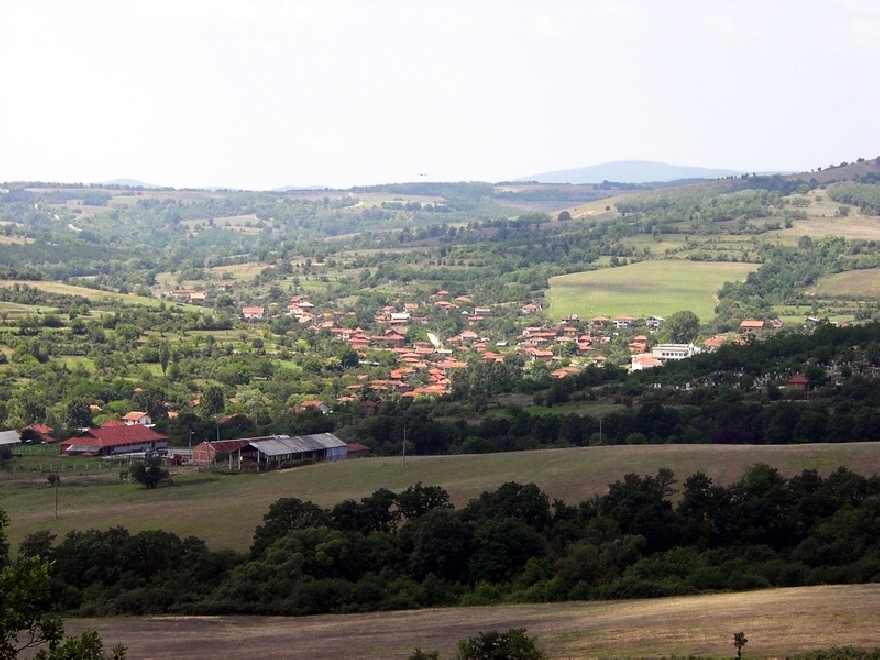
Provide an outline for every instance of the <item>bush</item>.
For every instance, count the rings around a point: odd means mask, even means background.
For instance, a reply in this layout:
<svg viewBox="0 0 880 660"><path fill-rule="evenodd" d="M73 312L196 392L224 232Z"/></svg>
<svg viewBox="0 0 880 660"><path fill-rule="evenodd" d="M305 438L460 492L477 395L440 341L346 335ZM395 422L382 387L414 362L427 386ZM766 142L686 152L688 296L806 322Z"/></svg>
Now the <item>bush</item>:
<svg viewBox="0 0 880 660"><path fill-rule="evenodd" d="M525 629L511 629L507 632L489 631L458 642L459 660L501 660L513 658L520 660L542 660L547 657L537 646L537 636L530 637L525 634Z"/></svg>

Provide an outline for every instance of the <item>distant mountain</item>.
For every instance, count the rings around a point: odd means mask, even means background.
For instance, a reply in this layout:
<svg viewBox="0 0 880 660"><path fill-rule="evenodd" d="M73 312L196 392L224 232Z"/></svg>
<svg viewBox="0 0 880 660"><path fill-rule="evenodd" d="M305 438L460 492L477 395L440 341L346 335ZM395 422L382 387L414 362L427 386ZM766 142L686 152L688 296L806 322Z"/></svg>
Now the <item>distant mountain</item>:
<svg viewBox="0 0 880 660"><path fill-rule="evenodd" d="M271 189L269 192L283 192L298 191L321 190L330 190L332 187L322 184L313 184L315 185L299 186L289 185Z"/></svg>
<svg viewBox="0 0 880 660"><path fill-rule="evenodd" d="M132 179L122 178L116 180L101 182L104 185L115 185L148 188L161 188L166 187L156 184L152 184Z"/></svg>
<svg viewBox="0 0 880 660"><path fill-rule="evenodd" d="M674 181L685 179L714 179L743 174L740 171L671 165L660 162L633 160L631 161L615 161L589 167L541 173L519 179L516 181L536 181L540 183L599 183L606 181L625 183L641 183Z"/></svg>

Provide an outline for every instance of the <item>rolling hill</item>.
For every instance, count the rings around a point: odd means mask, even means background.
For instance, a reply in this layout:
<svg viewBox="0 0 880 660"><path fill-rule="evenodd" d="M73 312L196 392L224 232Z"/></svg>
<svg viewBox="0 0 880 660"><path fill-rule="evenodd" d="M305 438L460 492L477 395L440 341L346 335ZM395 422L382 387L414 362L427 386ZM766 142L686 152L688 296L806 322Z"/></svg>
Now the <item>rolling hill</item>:
<svg viewBox="0 0 880 660"><path fill-rule="evenodd" d="M652 161L632 160L610 162L588 167L540 173L520 179L542 183L600 183L604 181L611 181L625 183L637 183L660 182L693 179L713 179L739 175L741 172L733 170L671 165L666 163Z"/></svg>

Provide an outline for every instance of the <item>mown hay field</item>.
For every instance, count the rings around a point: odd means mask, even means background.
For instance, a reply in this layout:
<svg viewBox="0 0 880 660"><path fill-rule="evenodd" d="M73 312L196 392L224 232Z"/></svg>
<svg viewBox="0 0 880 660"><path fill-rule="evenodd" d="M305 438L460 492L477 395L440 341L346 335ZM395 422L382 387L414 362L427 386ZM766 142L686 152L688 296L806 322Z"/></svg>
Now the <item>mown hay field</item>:
<svg viewBox="0 0 880 660"><path fill-rule="evenodd" d="M672 260L649 260L626 266L577 273L551 278L548 296L551 303L549 313L555 321L569 314L578 314L582 319L602 315L613 318L619 315L629 315L637 318L653 315L668 316L678 311L687 310L694 311L703 323L712 318L717 301L717 293L725 281L740 281L757 268L754 264L731 262L707 262L670 259Z"/></svg>
<svg viewBox="0 0 880 660"><path fill-rule="evenodd" d="M551 498L573 503L607 492L608 485L629 473L652 474L660 467L672 468L680 482L698 471L707 474L718 484L727 485L739 479L746 468L760 461L776 467L785 476L793 476L808 467L826 475L843 465L864 476L880 473L880 443L852 443L778 446L694 445L607 446L479 455L429 456L406 457L405 466L399 457L349 459L257 475L216 475L185 468L173 477L177 486L152 490L118 481L119 468L61 470L58 520L54 519L55 493L42 472L0 471L0 501L12 520L7 531L13 550L29 533L47 529L60 536L73 529L106 528L121 524L132 532L148 529L165 529L183 537L193 534L206 540L211 548L247 549L270 504L283 497L296 497L328 507L348 498L360 499L383 487L399 492L418 482L445 487L457 507L507 481L538 484Z"/></svg>
<svg viewBox="0 0 880 660"><path fill-rule="evenodd" d="M797 652L848 645L869 648L880 647L880 626L876 626L880 597L880 584L776 589L742 593L632 601L558 603L319 616L290 619L269 617L177 617L77 620L66 622L66 633L73 634L87 628L98 630L108 647L120 641L128 645L130 658L307 658L311 659L407 658L417 645L426 651L438 650L443 659L456 656L456 641L489 630L521 628L538 637L538 646L552 658L665 657L675 656L734 657L733 633L743 631L748 641L742 652L746 658L784 657Z"/></svg>
<svg viewBox="0 0 880 660"><path fill-rule="evenodd" d="M820 279L814 287L808 290L809 293L824 297L847 296L855 296L862 300L876 298L880 298L880 269L873 269L855 270L836 273Z"/></svg>

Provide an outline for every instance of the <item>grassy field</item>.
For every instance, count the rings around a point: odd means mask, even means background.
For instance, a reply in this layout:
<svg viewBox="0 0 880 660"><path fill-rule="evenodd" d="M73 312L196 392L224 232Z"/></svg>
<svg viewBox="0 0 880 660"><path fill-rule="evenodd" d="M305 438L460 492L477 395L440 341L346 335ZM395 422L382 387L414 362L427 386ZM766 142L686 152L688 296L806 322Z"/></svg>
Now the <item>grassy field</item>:
<svg viewBox="0 0 880 660"><path fill-rule="evenodd" d="M119 300L131 304L158 305L159 301L155 299L140 297L133 294L126 294L96 290L85 287L80 287L52 281L19 281L18 284L25 284L29 287L52 293L81 296L93 300ZM10 288L17 282L10 280L0 280L0 287Z"/></svg>
<svg viewBox="0 0 880 660"><path fill-rule="evenodd" d="M65 632L72 635L87 628L99 631L107 647L118 642L128 644L130 657L171 658L238 658L242 657L331 659L340 658L407 658L416 645L427 651L438 650L443 658L456 657L456 641L491 629L525 628L528 634L538 636L538 646L552 658L658 657L680 656L733 657L733 632L744 631L748 640L742 654L748 658L784 657L792 653L848 645L871 649L880 646L880 627L876 626L880 584L850 586L822 586L691 597L611 602L577 602L491 607L456 608L362 614L316 616L293 619L262 617L175 617L77 620L65 622Z"/></svg>
<svg viewBox="0 0 880 660"><path fill-rule="evenodd" d="M558 498L573 503L607 491L608 485L629 473L652 474L660 467L672 467L681 482L695 472L704 472L717 483L729 484L739 479L745 468L757 462L771 464L788 477L811 467L826 475L842 464L865 476L880 472L880 443L776 446L661 445L575 448L516 453L422 457L408 457L404 468L400 458L367 458L320 464L260 475L219 476L183 469L174 477L177 486L150 491L116 479L120 468L62 470L59 520L54 520L54 490L48 486L45 473L0 471L0 501L12 520L7 532L13 549L29 533L47 528L60 536L73 529L122 525L134 532L146 529L165 529L183 536L194 534L206 540L212 548L246 549L270 504L282 497L299 497L327 507L347 498L359 499L384 486L398 492L418 482L446 487L457 507L482 493L509 481L538 484L551 499Z"/></svg>
<svg viewBox="0 0 880 660"><path fill-rule="evenodd" d="M623 267L604 269L551 278L548 296L551 303L549 313L555 321L572 312L585 319L600 314L613 318L623 314L639 317L653 315L668 316L677 311L690 310L696 313L704 323L713 316L717 301L716 294L724 282L741 280L757 267L752 264L725 262L701 262L681 260L650 260Z"/></svg>
<svg viewBox="0 0 880 660"><path fill-rule="evenodd" d="M868 299L873 298L880 298L880 269L866 269L841 272L820 279L815 287L807 291L820 296L857 296Z"/></svg>

